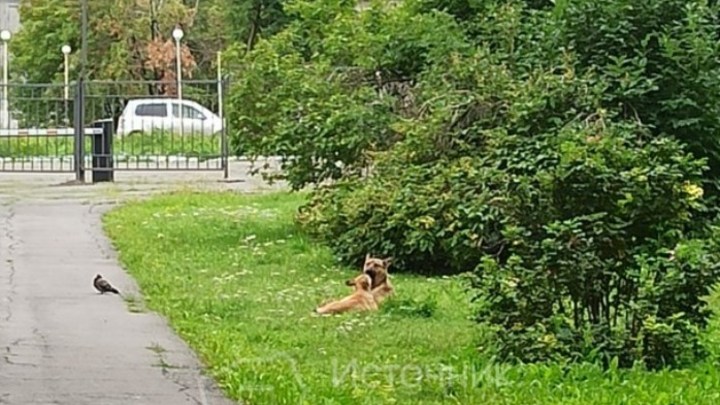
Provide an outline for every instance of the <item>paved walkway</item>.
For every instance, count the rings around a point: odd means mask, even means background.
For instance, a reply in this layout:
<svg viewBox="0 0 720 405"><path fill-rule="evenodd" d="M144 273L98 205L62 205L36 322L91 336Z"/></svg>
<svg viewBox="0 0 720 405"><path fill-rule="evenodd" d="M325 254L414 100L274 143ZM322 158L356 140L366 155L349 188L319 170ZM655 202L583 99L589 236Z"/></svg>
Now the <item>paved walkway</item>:
<svg viewBox="0 0 720 405"><path fill-rule="evenodd" d="M143 195L178 187L208 188L230 188L245 192L257 189L261 184L258 179L225 184L217 181L221 174L199 175L119 175L116 184L59 186L68 176L0 174L0 404L26 405L37 404L99 405L110 404L136 405L229 404L211 380L203 375L198 361L187 347L170 329L162 318L150 312L133 312L121 296L97 294L92 286L93 275L100 273L124 293L138 292L135 283L117 264L114 254L100 228L100 214L115 202L134 195Z"/></svg>

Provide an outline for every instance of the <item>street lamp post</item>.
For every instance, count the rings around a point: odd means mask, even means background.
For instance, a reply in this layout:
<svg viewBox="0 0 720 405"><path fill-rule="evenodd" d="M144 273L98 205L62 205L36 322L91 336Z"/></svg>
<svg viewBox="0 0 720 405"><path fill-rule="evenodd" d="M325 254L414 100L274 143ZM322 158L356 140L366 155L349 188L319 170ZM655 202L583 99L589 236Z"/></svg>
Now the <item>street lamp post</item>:
<svg viewBox="0 0 720 405"><path fill-rule="evenodd" d="M69 55L72 49L69 45L64 45L60 48L64 58L64 103L65 117L66 125L69 121L68 113L69 109L68 107L69 97Z"/></svg>
<svg viewBox="0 0 720 405"><path fill-rule="evenodd" d="M0 40L2 40L3 46L3 90L2 105L0 108L0 118L3 127L8 128L9 126L8 86L8 65L9 61L8 54L8 42L11 37L11 32L8 30L2 30L0 33Z"/></svg>
<svg viewBox="0 0 720 405"><path fill-rule="evenodd" d="M178 27L173 30L172 35L175 40L176 50L176 65L177 87L177 95L178 99L182 99L182 87L181 64L181 53L180 42L184 35L184 33L182 29Z"/></svg>
<svg viewBox="0 0 720 405"><path fill-rule="evenodd" d="M69 45L62 45L61 51L64 57L64 99L67 101L69 98L69 55L72 50Z"/></svg>

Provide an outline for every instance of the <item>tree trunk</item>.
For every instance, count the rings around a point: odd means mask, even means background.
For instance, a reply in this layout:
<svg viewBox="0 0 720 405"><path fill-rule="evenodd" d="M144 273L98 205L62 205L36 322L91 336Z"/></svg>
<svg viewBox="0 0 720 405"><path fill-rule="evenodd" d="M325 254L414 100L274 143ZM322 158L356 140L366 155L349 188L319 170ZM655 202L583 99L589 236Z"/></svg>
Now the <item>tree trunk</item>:
<svg viewBox="0 0 720 405"><path fill-rule="evenodd" d="M256 38L259 33L260 29L260 21L262 10L262 3L260 0L256 0L254 5L253 12L253 16L250 21L250 33L249 31L246 47L246 52L250 52L253 48Z"/></svg>

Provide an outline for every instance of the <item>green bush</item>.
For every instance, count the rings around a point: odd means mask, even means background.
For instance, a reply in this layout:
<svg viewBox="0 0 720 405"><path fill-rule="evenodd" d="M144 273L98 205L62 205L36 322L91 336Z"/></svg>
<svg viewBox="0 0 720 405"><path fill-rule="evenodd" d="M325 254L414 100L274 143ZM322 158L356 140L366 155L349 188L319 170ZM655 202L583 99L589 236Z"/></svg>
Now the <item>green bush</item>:
<svg viewBox="0 0 720 405"><path fill-rule="evenodd" d="M424 14L412 13L408 8L375 4L371 10L358 16L354 2L323 0L321 7L315 2L299 1L286 8L294 19L287 29L266 41L262 41L246 56L234 51L226 59L238 66L239 74L230 90L228 106L228 119L232 128L231 141L234 153L252 158L273 155L281 157L282 172L274 175L258 170L269 178L286 180L295 189L332 180L360 176L370 164L369 152L386 150L400 139L393 125L413 108L412 83L425 68L452 51L463 52L469 48L458 25L446 14L431 12Z"/></svg>
<svg viewBox="0 0 720 405"><path fill-rule="evenodd" d="M671 139L643 140L648 136L642 126L598 121L572 125L555 133L523 139L496 131L487 157L463 157L407 166L398 174L373 177L361 185L349 183L319 192L298 217L308 230L323 238L344 260L353 261L367 251L393 253L398 269L437 274L475 269L479 321L497 327L500 359L535 361L563 358L599 359L607 363L616 356L624 367L639 361L650 367L684 364L702 353L697 337L708 316L703 298L720 276L716 251L708 240L688 239L692 223L703 208L698 192L704 163L693 158Z"/></svg>
<svg viewBox="0 0 720 405"><path fill-rule="evenodd" d="M706 303L702 300L720 276L716 254L709 241L688 239L687 231L702 208L699 197L700 162L683 152L677 142L664 139L639 144L632 128L620 127L606 129L599 140L590 142L585 139L592 131L566 131L551 140L559 152L556 165L548 169L539 168L534 174L514 176L512 190L499 203L501 211L503 254L483 258L475 273L479 320L496 326L501 358L525 361L538 361L562 358L598 358L607 364L615 356L623 367L640 361L650 367L681 365L701 354L698 331L707 321Z"/></svg>
<svg viewBox="0 0 720 405"><path fill-rule="evenodd" d="M429 274L447 274L470 270L476 266L480 255L497 251L501 235L496 222L500 213L492 202L500 197L512 175L527 173L554 162L547 144L532 141L538 131L547 131L550 139L555 131L578 116L591 117L601 89L587 88L588 79L565 80L564 76L546 72L538 73L533 81L517 81L504 67L493 63L490 55L481 51L474 56L453 58L425 76L425 83L420 85L419 96L428 100L430 115L416 125L396 126L403 139L388 153L378 156L370 179L347 179L316 192L313 199L300 213L299 220L308 230L328 243L343 260L352 262L372 251L394 256L397 269ZM454 88L439 87L446 77L454 77Z"/></svg>
<svg viewBox="0 0 720 405"><path fill-rule="evenodd" d="M495 179L491 171L475 169L478 160L467 158L451 162L443 161L433 164L409 166L404 176L395 179L369 180L362 186L350 184L316 192L309 204L301 209L299 219L309 232L321 238L346 262L352 262L363 256L363 252L392 252L398 270L437 275L454 273L464 268L471 268L477 259L479 239L492 225L483 221L492 207L487 205L492 196L490 189ZM482 246L492 245L490 241Z"/></svg>
<svg viewBox="0 0 720 405"><path fill-rule="evenodd" d="M505 360L540 361L562 358L600 360L607 365L614 356L624 368L640 362L649 367L685 364L703 353L698 338L708 316L703 298L720 276L712 243L707 239L692 239L704 229L696 221L706 208L701 197L705 160L693 157L680 142L668 137L653 137L647 126L600 107L605 93L593 75L574 76L571 69L536 70L528 77L516 76L481 51L476 56L452 60L425 75L419 96L433 101L431 114L419 123L397 127L404 139L378 158L372 175L365 180L349 179L319 191L297 217L306 229L328 243L343 260L356 261L367 251L394 255L397 271L438 274L475 270L478 321L497 327L498 357ZM454 77L453 87L443 89L439 84L445 76Z"/></svg>
<svg viewBox="0 0 720 405"><path fill-rule="evenodd" d="M720 23L717 18L720 12L717 2L676 0L658 0L643 2L628 0L587 1L559 2L551 23L556 33L556 43L573 50L577 58L575 65L577 72L595 71L599 73L598 79L608 86L602 104L607 108L618 110L626 118L639 120L648 125L654 136L672 136L682 141L694 155L708 159L709 168L704 185L710 199L718 196L717 180L720 176L720 141L716 134L720 131L720 67L717 62L717 56L720 52Z"/></svg>

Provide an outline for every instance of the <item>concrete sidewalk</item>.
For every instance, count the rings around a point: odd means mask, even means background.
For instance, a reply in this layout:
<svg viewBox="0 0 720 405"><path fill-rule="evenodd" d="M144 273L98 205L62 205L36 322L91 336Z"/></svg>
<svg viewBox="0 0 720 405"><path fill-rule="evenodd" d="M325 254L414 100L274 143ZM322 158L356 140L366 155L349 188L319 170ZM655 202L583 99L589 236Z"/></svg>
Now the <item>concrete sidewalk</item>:
<svg viewBox="0 0 720 405"><path fill-rule="evenodd" d="M33 190L22 184L11 185L5 180L4 192L0 194L0 404L26 405L37 404L116 404L131 405L230 404L210 379L203 375L199 362L185 344L174 334L161 317L149 312L133 312L121 296L98 294L92 287L93 276L99 272L123 293L138 294L135 283L116 262L114 253L101 230L100 211L110 208L108 196L114 201L123 195L122 191L93 193L93 186L53 187L49 184L32 183Z"/></svg>

